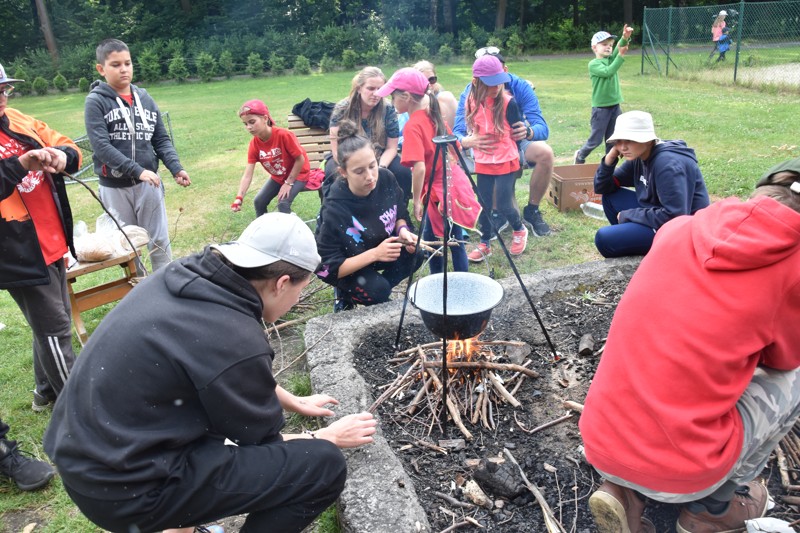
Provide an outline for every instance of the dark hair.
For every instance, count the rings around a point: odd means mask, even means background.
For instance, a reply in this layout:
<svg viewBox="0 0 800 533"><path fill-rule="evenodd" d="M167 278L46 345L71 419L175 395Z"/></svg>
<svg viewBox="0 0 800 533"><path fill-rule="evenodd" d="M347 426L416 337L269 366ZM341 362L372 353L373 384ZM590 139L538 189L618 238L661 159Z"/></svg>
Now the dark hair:
<svg viewBox="0 0 800 533"><path fill-rule="evenodd" d="M337 158L339 166L342 170L346 170L347 164L347 160L357 151L367 146L373 147L371 140L359 132L358 128L354 122L350 120L343 120L338 124L337 141Z"/></svg>
<svg viewBox="0 0 800 533"><path fill-rule="evenodd" d="M791 171L784 171L773 174L769 179L769 183L756 188L750 197L763 196L769 196L784 205L800 213L800 193L795 192L790 189L791 185L796 182L800 182L800 175Z"/></svg>
<svg viewBox="0 0 800 533"><path fill-rule="evenodd" d="M385 84L386 78L380 68L369 66L364 68L355 75L351 83L351 90L348 99L347 107L344 116L355 123L359 133L366 133L361 127L361 120L362 112L361 108L362 102L359 90L365 85L367 80L373 78L381 78ZM387 140L385 128L385 102L382 97L378 103L370 112L367 118L367 122L371 131L371 142L382 152L385 148Z"/></svg>
<svg viewBox="0 0 800 533"><path fill-rule="evenodd" d="M211 252L218 257L223 263L248 281L255 281L273 279L277 279L285 275L289 276L292 283L297 283L307 280L312 273L305 269L288 262L280 260L266 266L251 268L245 268L233 264L218 250L212 249Z"/></svg>
<svg viewBox="0 0 800 533"><path fill-rule="evenodd" d="M128 46L121 40L110 38L111 39L106 39L100 42L96 49L96 59L98 64L104 64L107 58L111 53L116 52L129 51Z"/></svg>
<svg viewBox="0 0 800 533"><path fill-rule="evenodd" d="M447 135L447 129L438 100L431 88L429 88L424 96L397 89L392 94L408 93L413 100L418 103L427 95L429 100L428 110L426 111L428 116L434 124L435 132L436 137L437 136Z"/></svg>

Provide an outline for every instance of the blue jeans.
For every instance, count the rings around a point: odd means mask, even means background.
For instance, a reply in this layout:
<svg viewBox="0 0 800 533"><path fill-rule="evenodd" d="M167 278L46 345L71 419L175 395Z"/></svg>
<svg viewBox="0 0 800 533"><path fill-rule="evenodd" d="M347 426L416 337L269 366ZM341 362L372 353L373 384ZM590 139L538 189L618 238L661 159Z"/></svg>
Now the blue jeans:
<svg viewBox="0 0 800 533"><path fill-rule="evenodd" d="M450 223L450 236L459 242L459 247L449 247L450 256L452 260L453 271L458 272L468 272L469 266L465 246L463 242L465 240L462 226ZM427 241L433 241L440 238L435 235L426 215L424 223L422 238ZM430 272L434 274L443 272L443 257L436 256L429 261Z"/></svg>
<svg viewBox="0 0 800 533"><path fill-rule="evenodd" d="M611 225L600 228L595 235L595 244L599 252L606 258L636 255L645 255L651 247L655 234L655 228L632 222L619 223L617 217L621 211L640 207L635 192L627 189L620 189L613 193L603 195L602 200L604 211Z"/></svg>

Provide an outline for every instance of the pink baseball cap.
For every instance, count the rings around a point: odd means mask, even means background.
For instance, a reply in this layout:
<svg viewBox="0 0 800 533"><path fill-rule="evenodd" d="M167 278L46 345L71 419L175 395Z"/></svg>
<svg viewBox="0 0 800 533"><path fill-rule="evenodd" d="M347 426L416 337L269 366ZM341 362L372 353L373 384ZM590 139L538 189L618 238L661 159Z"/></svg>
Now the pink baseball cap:
<svg viewBox="0 0 800 533"><path fill-rule="evenodd" d="M246 102L242 105L239 111L239 116L247 114L259 115L264 116L271 118L269 111L266 105L263 101L257 99L253 99Z"/></svg>
<svg viewBox="0 0 800 533"><path fill-rule="evenodd" d="M476 59L473 65L473 76L479 78L482 82L488 86L495 86L504 84L511 81L510 75L504 71L503 65L497 57L492 55L487 54Z"/></svg>
<svg viewBox="0 0 800 533"><path fill-rule="evenodd" d="M428 91L430 85L428 79L419 71L413 68L407 68L398 69L391 77L386 84L376 91L376 94L381 97L386 97L396 90L406 91L412 94L423 95Z"/></svg>

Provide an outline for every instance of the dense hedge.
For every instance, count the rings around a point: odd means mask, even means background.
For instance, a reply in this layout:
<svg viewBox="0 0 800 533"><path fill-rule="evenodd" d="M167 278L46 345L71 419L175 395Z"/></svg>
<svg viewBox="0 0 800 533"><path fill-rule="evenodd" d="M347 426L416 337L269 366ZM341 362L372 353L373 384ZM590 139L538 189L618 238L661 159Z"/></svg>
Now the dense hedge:
<svg viewBox="0 0 800 533"><path fill-rule="evenodd" d="M560 50L585 49L592 32L588 29L574 29L570 20L547 29L533 24L521 31L516 27L490 33L475 25L460 32L457 40L450 34L439 34L427 28L392 29L385 33L376 26L327 26L310 33L266 31L260 35L235 34L222 38L180 40L176 39L155 39L145 42L129 43L137 80L150 83L169 78L180 82L192 76L206 80L218 75L228 77L239 74L260 75L268 71L276 75L293 66L304 73L308 67L328 71L337 68L351 69L360 64L409 63L424 59L447 63L455 56L470 57L478 46L497 45L509 57ZM55 65L45 49L34 49L10 62L9 71L24 71L29 79L54 80L60 73L70 86L77 86L80 78L95 79L99 76L95 69L94 44L62 47L59 61Z"/></svg>

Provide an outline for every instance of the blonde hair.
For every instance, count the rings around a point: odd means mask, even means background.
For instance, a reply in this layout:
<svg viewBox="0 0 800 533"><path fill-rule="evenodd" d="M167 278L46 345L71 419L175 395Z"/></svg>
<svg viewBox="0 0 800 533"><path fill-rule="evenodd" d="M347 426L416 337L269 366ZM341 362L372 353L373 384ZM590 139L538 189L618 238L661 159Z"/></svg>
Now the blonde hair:
<svg viewBox="0 0 800 533"><path fill-rule="evenodd" d="M470 130L474 129L474 118L477 113L479 108L486 103L489 88L480 78L474 77L471 88L466 104L466 117L468 126ZM494 126L497 133L502 135L505 130L505 118L503 100L505 88L498 95L494 102L492 112Z"/></svg>
<svg viewBox="0 0 800 533"><path fill-rule="evenodd" d="M413 68L421 72L428 70L432 72L434 76L436 76L436 72L434 64L426 60L422 60L413 65ZM442 85L437 81L436 83L430 85L432 91L434 95L438 95L443 89Z"/></svg>
<svg viewBox="0 0 800 533"><path fill-rule="evenodd" d="M725 21L726 15L718 15L714 21L712 25L712 27L718 27L722 25Z"/></svg>
<svg viewBox="0 0 800 533"><path fill-rule="evenodd" d="M360 90L370 78L380 78L385 82L386 78L380 68L369 66L364 68L356 74L352 80L348 104L344 117L354 122L357 126L360 134L367 135L362 125L362 112L361 108L362 102L360 94ZM385 128L385 100L381 98L379 102L370 112L367 122L371 131L371 140L379 155L386 148L387 138Z"/></svg>

